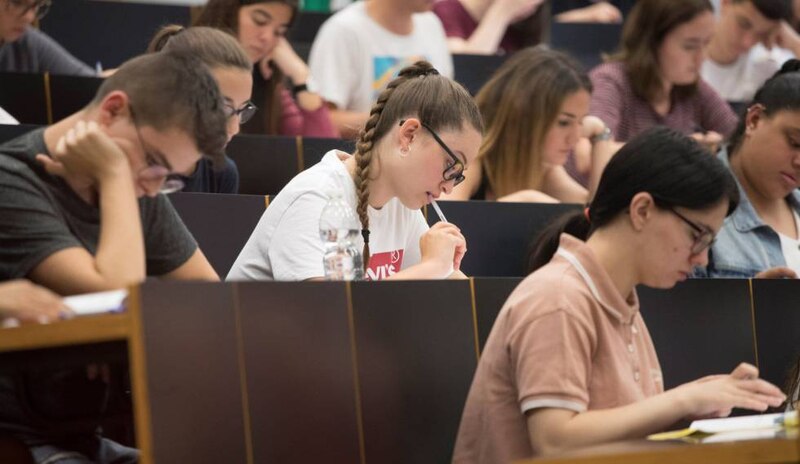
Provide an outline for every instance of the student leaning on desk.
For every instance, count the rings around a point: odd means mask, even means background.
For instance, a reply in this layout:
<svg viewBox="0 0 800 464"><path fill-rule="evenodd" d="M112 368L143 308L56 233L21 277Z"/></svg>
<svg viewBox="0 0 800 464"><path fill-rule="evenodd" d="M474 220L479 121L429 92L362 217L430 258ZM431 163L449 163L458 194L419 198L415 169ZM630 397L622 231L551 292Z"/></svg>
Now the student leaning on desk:
<svg viewBox="0 0 800 464"><path fill-rule="evenodd" d="M664 391L661 369L650 335L640 313L636 285L668 289L690 275L693 267L707 263L707 250L723 221L739 202L735 183L727 169L692 139L666 128L653 128L632 139L612 158L602 176L595 196L584 212L569 216L544 231L533 259L535 271L513 291L498 316L482 354L465 407L454 453L454 463L496 463L560 452L579 447L645 436L667 428L681 419L726 416L735 407L762 411L780 405L785 398L778 388L759 378L756 367L742 363L728 375L713 375Z"/></svg>
<svg viewBox="0 0 800 464"><path fill-rule="evenodd" d="M227 140L224 101L211 72L200 60L185 54L162 52L131 59L101 85L93 101L86 108L49 127L30 132L0 146L0 281L25 277L62 295L84 293L123 287L143 281L147 275L169 278L219 280L212 268L166 197L160 193L168 175L192 172L201 154L220 159ZM97 421L104 410L110 389L103 376L88 375L85 368L52 371L28 369L0 374L0 433L9 434L27 445L38 462L80 463L89 462L133 463L139 453L100 436ZM76 417L89 420L69 421Z"/></svg>

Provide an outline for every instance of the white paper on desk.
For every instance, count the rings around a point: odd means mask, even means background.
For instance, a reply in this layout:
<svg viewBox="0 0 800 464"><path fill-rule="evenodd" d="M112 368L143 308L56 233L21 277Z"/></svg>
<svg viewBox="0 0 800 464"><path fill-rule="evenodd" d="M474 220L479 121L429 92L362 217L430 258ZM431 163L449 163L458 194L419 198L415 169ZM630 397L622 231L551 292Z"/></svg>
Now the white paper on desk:
<svg viewBox="0 0 800 464"><path fill-rule="evenodd" d="M124 311L125 307L125 301L128 295L128 291L124 289L65 297L63 301L76 315L86 315L119 312Z"/></svg>
<svg viewBox="0 0 800 464"><path fill-rule="evenodd" d="M796 425L797 419L797 411L787 413L767 414L715 419L697 420L692 422L690 429L701 432L708 433L714 433L727 432L739 430L772 429L786 425Z"/></svg>
<svg viewBox="0 0 800 464"><path fill-rule="evenodd" d="M717 443L737 441L752 440L774 439L779 438L789 438L793 429L777 428L765 428L767 429L745 430L740 430L718 433L705 437L699 441L704 444L713 443Z"/></svg>

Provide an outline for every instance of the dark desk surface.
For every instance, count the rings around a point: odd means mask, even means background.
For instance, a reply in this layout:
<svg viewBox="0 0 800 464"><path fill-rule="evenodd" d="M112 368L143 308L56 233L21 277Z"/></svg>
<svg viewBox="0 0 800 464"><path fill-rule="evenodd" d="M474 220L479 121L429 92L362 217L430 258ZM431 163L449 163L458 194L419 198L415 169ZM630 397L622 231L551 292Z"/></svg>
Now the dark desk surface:
<svg viewBox="0 0 800 464"><path fill-rule="evenodd" d="M604 464L645 463L650 464L672 463L697 464L715 463L738 464L800 463L799 443L796 437L708 444L691 444L679 441L662 441L658 442L643 440L626 441L584 448L562 454L557 457L536 459L521 461L517 464L571 463Z"/></svg>

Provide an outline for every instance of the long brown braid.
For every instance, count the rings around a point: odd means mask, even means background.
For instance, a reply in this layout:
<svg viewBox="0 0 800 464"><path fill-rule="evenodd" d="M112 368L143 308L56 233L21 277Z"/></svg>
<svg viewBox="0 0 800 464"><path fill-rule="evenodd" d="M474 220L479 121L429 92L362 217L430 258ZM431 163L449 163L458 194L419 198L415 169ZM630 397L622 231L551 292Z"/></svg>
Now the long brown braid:
<svg viewBox="0 0 800 464"><path fill-rule="evenodd" d="M368 213L370 172L373 150L376 144L393 126L401 117L417 116L435 130L442 128L460 129L465 121L481 133L483 129L481 117L476 105L467 91L457 83L443 76L427 61L419 61L414 64L402 69L396 78L391 81L378 97L371 110L365 126L360 132L356 145L355 158L356 166L354 179L358 201L356 210L361 223L364 242L363 255L364 270L368 268L370 257L369 239L370 234Z"/></svg>

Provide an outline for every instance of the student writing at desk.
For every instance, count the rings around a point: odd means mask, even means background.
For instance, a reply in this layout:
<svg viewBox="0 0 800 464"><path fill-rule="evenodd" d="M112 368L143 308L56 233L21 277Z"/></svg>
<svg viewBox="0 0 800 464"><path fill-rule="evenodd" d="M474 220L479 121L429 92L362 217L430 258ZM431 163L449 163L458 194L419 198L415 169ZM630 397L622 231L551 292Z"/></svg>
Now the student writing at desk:
<svg viewBox="0 0 800 464"><path fill-rule="evenodd" d="M725 416L735 407L760 410L780 405L786 399L777 387L759 379L756 367L743 363L728 375L709 376L664 392L661 370L648 330L640 315L636 284L666 289L687 278L693 266L707 261L707 249L726 216L735 207L738 197L735 184L725 167L694 141L669 129L656 127L630 140L611 160L601 178L596 195L584 212L573 213L544 232L533 260L537 269L513 291L499 314L483 351L467 400L455 446L454 463L496 463L555 453L583 446L640 437L669 427L680 419Z"/></svg>
<svg viewBox="0 0 800 464"><path fill-rule="evenodd" d="M83 110L46 128L35 130L0 146L0 281L24 277L63 295L113 289L139 283L148 275L180 279L219 279L165 196L159 193L169 174L190 172L202 155L221 158L226 139L226 117L222 97L213 76L203 62L186 55L164 52L131 59L101 85L93 101ZM18 393L25 387L14 376L0 375L0 431L10 433L29 445L38 463L63 453L70 453L76 463L91 460L133 462L137 453L98 436L94 425L65 428L44 419L42 412L33 413ZM80 368L69 389L55 377L38 376L34 386L45 393L42 403L59 409L74 407L70 415L91 413L103 400L105 385L98 386ZM97 392L82 399L71 395L67 403L53 400L65 391Z"/></svg>
<svg viewBox="0 0 800 464"><path fill-rule="evenodd" d="M466 242L456 225L440 222L429 228L420 210L422 206L444 193L448 193L467 175L466 170L473 165L481 141L482 123L477 106L463 87L441 74L427 62L421 61L402 70L380 95L357 142L354 156L334 150L327 153L321 162L295 177L277 196L265 212L228 275L228 280L304 280L324 277L323 262L324 248L318 231L321 212L332 195L340 195L358 215L362 232L356 241L362 247L365 273L368 279L430 279L445 278L458 270L466 249Z"/></svg>

